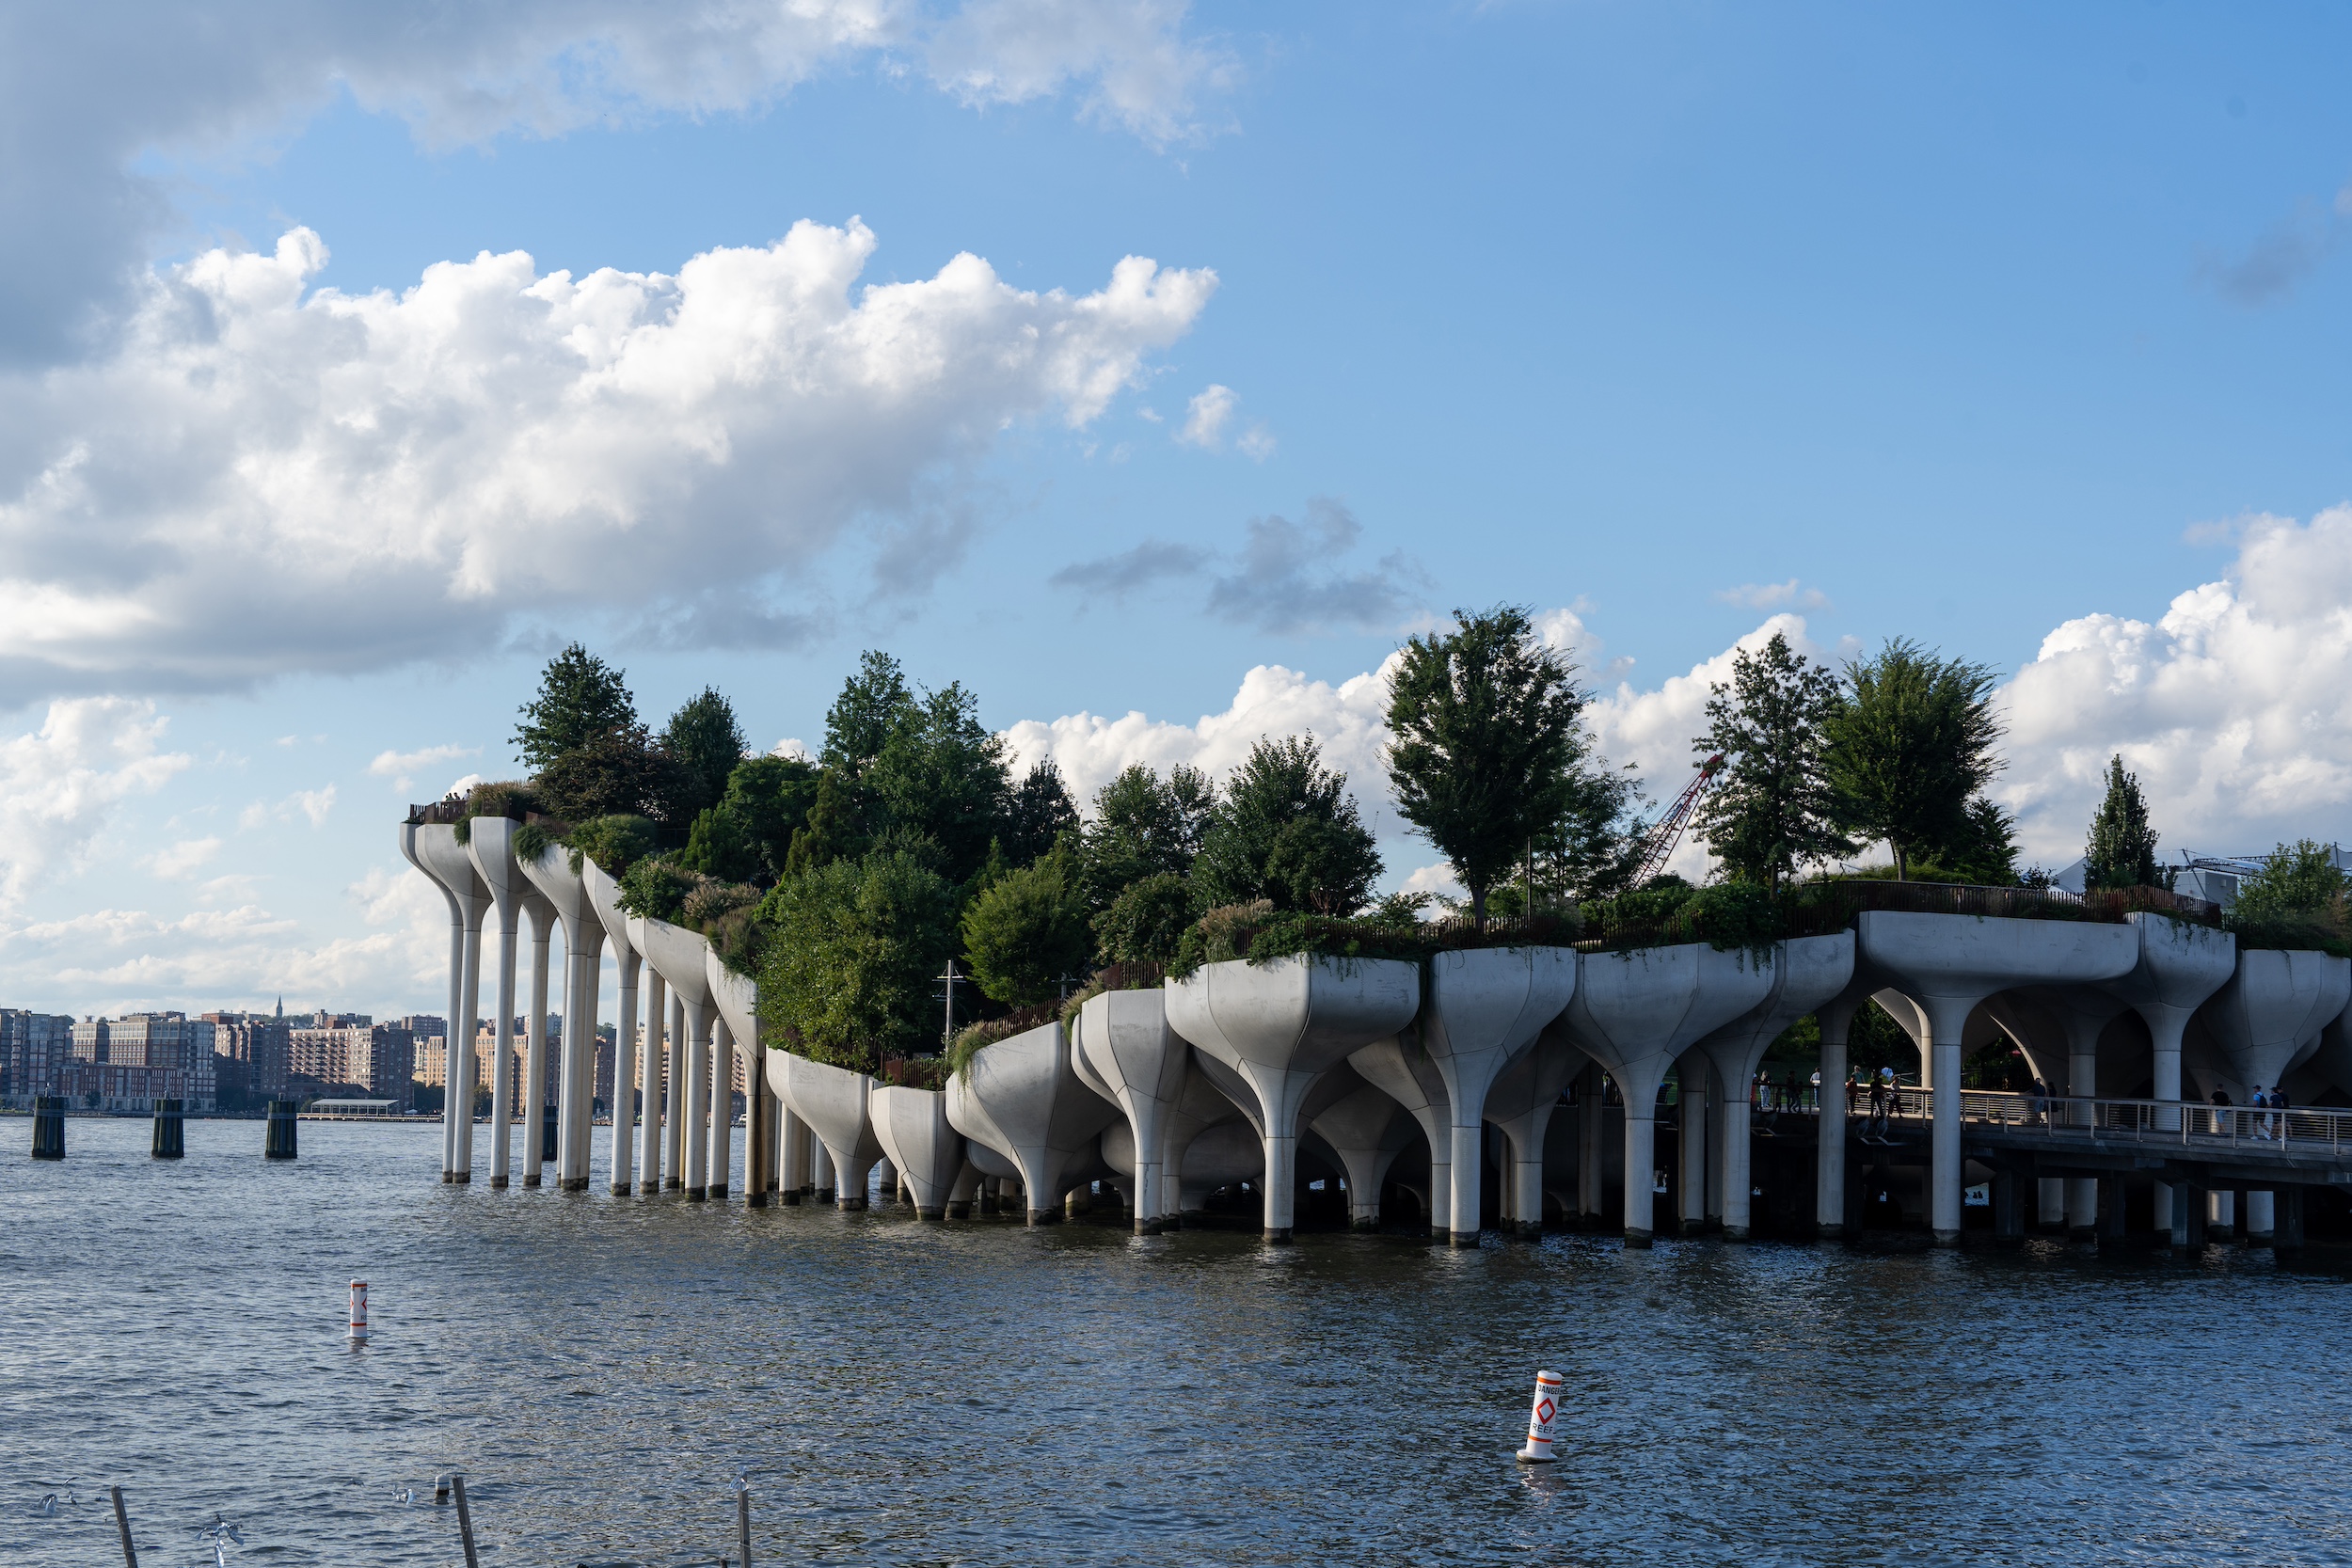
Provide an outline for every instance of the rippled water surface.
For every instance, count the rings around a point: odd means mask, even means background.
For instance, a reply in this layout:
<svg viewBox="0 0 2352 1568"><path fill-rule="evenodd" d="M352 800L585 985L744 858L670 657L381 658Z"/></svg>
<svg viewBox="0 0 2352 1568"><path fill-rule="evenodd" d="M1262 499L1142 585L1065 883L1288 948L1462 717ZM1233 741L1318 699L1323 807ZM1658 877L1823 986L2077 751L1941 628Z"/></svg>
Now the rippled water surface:
<svg viewBox="0 0 2352 1568"><path fill-rule="evenodd" d="M1646 1255L1582 1236L1455 1254L1389 1237L1311 1236L1285 1251L1218 1232L1138 1240L1098 1227L921 1226L904 1216L440 1186L436 1127L304 1124L297 1164L264 1166L260 1123L189 1122L184 1162L150 1161L145 1122L72 1120L66 1164L33 1164L25 1118L0 1122L0 1561L84 1565L118 1561L103 1487L125 1484L146 1568L211 1561L194 1531L219 1511L244 1526L244 1563L455 1563L455 1519L428 1500L437 1470L466 1470L486 1563L538 1566L731 1550L733 1478L753 1469L755 1560L784 1563L2341 1563L2352 1559L2343 1481L2352 1473L2352 1288L2339 1275L2217 1250L2194 1264L2066 1252L1861 1255L1832 1247L1665 1243ZM1573 1416L1563 1465L1530 1475L1511 1461L1537 1366L1565 1372ZM342 1340L346 1280L370 1279L378 1338L358 1353ZM85 1499L37 1518L42 1493Z"/></svg>

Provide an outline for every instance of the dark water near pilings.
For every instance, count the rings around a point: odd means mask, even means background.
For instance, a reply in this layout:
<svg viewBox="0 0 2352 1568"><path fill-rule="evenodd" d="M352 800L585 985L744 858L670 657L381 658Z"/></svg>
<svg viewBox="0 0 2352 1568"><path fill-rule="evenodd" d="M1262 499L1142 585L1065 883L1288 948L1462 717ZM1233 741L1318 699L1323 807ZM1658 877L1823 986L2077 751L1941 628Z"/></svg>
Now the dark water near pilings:
<svg viewBox="0 0 2352 1568"><path fill-rule="evenodd" d="M145 1121L71 1121L65 1164L32 1164L25 1118L0 1123L0 1561L35 1566L119 1562L103 1487L125 1484L146 1568L211 1561L193 1531L219 1510L243 1525L250 1564L440 1564L459 1561L453 1513L428 1501L437 1470L466 1469L489 1564L545 1565L726 1547L737 1471L754 1466L756 1558L773 1563L2339 1563L2351 1560L2352 1284L2238 1251L2174 1264L2066 1252L1865 1255L1829 1247L1664 1243L1646 1255L1581 1236L1454 1255L1393 1239L1314 1235L1281 1252L1230 1232L1136 1241L1102 1227L922 1227L904 1217L439 1186L437 1127L304 1124L299 1164L264 1167L260 1123L189 1122L185 1162L151 1162ZM1537 1366L1564 1370L1577 1415L1557 1470L1527 1476L1511 1460ZM356 1354L342 1339L347 1279L371 1280L377 1340ZM34 1518L39 1497L72 1487L88 1506Z"/></svg>

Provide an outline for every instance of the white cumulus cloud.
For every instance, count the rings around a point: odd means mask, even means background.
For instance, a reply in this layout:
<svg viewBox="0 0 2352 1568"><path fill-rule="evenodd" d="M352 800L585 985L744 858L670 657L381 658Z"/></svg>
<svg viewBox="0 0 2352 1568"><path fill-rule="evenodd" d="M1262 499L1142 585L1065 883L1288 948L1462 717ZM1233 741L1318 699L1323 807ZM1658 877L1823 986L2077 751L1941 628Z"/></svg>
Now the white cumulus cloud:
<svg viewBox="0 0 2352 1568"><path fill-rule="evenodd" d="M704 252L672 274L538 272L521 252L437 264L405 293L305 291L326 251L308 230L288 233L269 255L211 251L151 283L119 347L102 361L0 384L0 589L17 608L0 623L0 697L69 688L235 687L293 668L350 671L485 645L515 617L569 611L619 615L672 642L741 646L789 641L806 626L807 569L852 529L874 543L879 572L915 588L947 565L959 507L938 504L938 488L1015 420L1049 413L1082 427L1137 377L1145 356L1186 333L1215 290L1216 276L1128 257L1089 294L1018 291L968 253L927 279L857 287L876 238L855 220L839 229L803 221L773 245Z"/></svg>
<svg viewBox="0 0 2352 1568"><path fill-rule="evenodd" d="M188 754L161 750L167 721L157 716L153 703L109 696L51 702L40 729L0 741L0 910L16 909L41 881L81 863L126 798L152 793L192 764Z"/></svg>

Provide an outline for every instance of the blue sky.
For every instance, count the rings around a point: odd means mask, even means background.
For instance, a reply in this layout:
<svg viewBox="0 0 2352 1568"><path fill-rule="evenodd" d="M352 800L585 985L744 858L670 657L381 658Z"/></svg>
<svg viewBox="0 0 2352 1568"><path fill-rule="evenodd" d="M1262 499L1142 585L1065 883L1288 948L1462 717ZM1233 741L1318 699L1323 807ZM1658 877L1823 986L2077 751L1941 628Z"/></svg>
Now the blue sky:
<svg viewBox="0 0 2352 1568"><path fill-rule="evenodd" d="M1529 603L1588 667L1602 742L1671 795L1706 684L1737 642L1780 625L1824 657L1904 634L2000 670L2013 718L2006 791L2037 857L2070 860L2108 753L2147 779L2168 847L2245 850L2293 834L2346 835L2352 542L2343 378L2352 116L2334 79L2345 25L2320 8L1996 8L1932 14L1849 7L1628 6L823 5L811 30L611 1L379 33L331 9L229 5L201 37L130 13L11 22L14 298L0 297L0 582L21 607L0 659L0 1004L66 1009L296 1000L387 1012L436 1005L439 913L390 851L398 807L469 773L504 774L513 713L548 650L576 635L624 664L649 718L716 683L760 742L818 736L824 706L862 646L892 648L922 681L964 680L1020 748L1090 780L1128 756L1228 765L1261 728L1315 727L1377 805L1376 669L1403 635L1460 604ZM860 348L799 362L811 270L631 287L635 325L660 339L679 298L693 320L614 421L581 424L579 348L522 292L554 272L675 275L699 254L774 246L803 221L832 231L839 311L905 284L916 322L860 314ZM1159 263L1157 304L1120 304L1112 272L1129 255ZM463 309L403 298L435 267L462 286ZM920 364L921 408L860 401ZM1022 343L1068 341L1060 369L1004 368ZM995 293L946 286L959 253L985 259ZM1392 880L1434 858L1391 832ZM751 341L787 344L752 371L728 356Z"/></svg>

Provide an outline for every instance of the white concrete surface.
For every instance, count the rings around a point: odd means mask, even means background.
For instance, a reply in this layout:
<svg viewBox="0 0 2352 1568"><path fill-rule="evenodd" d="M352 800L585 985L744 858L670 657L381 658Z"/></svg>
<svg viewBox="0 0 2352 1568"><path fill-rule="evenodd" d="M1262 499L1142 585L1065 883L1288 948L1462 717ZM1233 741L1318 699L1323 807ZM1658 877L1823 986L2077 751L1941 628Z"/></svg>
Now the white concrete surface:
<svg viewBox="0 0 2352 1568"><path fill-rule="evenodd" d="M1450 1164L1456 1170L1477 1169L1480 1164L1486 1094L1494 1080L1566 1007L1578 982L1578 956L1571 948L1539 947L1444 951L1430 958L1418 1024L1421 1043L1445 1082L1450 1120ZM1479 1182L1464 1181L1452 1186L1447 1225L1453 1245L1476 1246L1481 1227Z"/></svg>
<svg viewBox="0 0 2352 1568"><path fill-rule="evenodd" d="M1055 1220L1064 1169L1090 1155L1092 1142L1120 1115L1119 1105L1089 1089L1073 1069L1068 1036L1057 1022L992 1044L975 1053L963 1071L952 1077L946 1091L948 1120L968 1139L995 1150L1014 1164L1024 1185L1029 1225Z"/></svg>
<svg viewBox="0 0 2352 1568"><path fill-rule="evenodd" d="M931 1221L945 1220L951 1192L969 1165L965 1154L966 1139L947 1121L945 1092L896 1085L877 1085L869 1099L869 1113L879 1145L913 1193L918 1219Z"/></svg>
<svg viewBox="0 0 2352 1568"><path fill-rule="evenodd" d="M1800 1019L1839 997L1852 981L1856 948L1851 931L1793 940L1775 944L1771 964L1767 994L1746 1012L1703 1036L1696 1043L1724 1085L1724 1114L1721 1119L1721 1211L1724 1234L1727 1240L1746 1241L1751 1229L1751 1127L1748 1089L1767 1051L1778 1037ZM1842 1071L1837 1081L1822 1071L1822 1097L1842 1099Z"/></svg>
<svg viewBox="0 0 2352 1568"><path fill-rule="evenodd" d="M1125 1117L1142 1164L1128 1174L1136 1183L1135 1227L1137 1234L1158 1234L1165 1220L1164 1124L1182 1094L1189 1065L1189 1046L1168 1024L1163 989L1106 991L1089 1000L1078 1013L1071 1037L1073 1069L1094 1092L1116 1102Z"/></svg>

